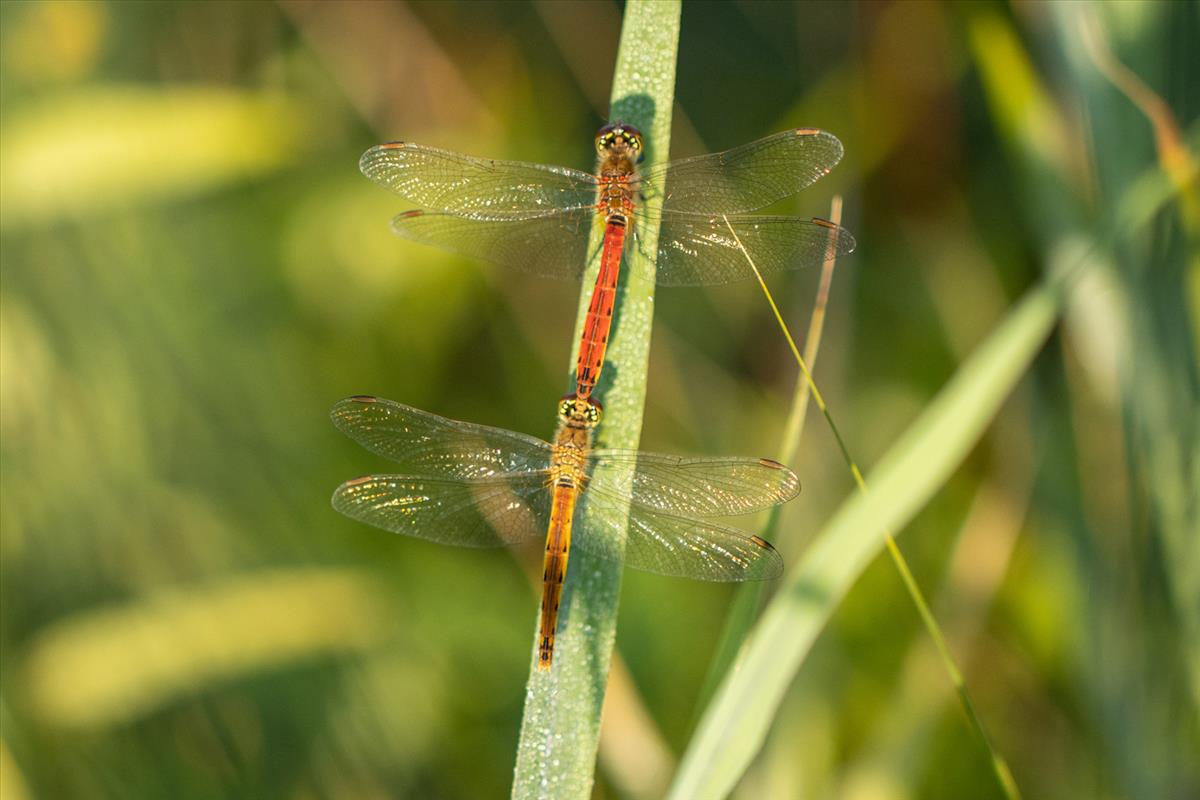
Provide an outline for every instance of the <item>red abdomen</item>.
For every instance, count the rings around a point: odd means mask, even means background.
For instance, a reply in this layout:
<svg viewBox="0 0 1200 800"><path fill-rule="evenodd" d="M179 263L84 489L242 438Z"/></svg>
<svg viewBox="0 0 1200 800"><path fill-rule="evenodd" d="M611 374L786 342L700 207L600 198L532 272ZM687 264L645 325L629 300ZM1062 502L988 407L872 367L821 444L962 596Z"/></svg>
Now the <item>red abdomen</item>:
<svg viewBox="0 0 1200 800"><path fill-rule="evenodd" d="M585 321L577 360L576 375L577 384L576 393L580 399L587 399L596 385L602 368L611 326L617 284L627 228L626 219L615 215L606 223L600 268Z"/></svg>

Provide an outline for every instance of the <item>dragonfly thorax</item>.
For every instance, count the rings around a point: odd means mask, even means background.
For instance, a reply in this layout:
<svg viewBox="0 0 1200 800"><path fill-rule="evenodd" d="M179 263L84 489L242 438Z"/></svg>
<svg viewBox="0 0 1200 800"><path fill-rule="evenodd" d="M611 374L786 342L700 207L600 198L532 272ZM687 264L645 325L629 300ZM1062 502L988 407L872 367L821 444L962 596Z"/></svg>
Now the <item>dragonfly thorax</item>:
<svg viewBox="0 0 1200 800"><path fill-rule="evenodd" d="M582 488L587 481L586 468L586 462L589 448L572 441L557 441L552 447L549 484L554 485L567 485Z"/></svg>
<svg viewBox="0 0 1200 800"><path fill-rule="evenodd" d="M605 173L601 179L600 186L599 208L603 216L611 220L616 216L626 220L633 211L635 206L633 188L628 179L628 174L613 174Z"/></svg>
<svg viewBox="0 0 1200 800"><path fill-rule="evenodd" d="M568 457L574 458L578 455L580 468L585 453L591 448L593 432L600 420L602 408L596 401L589 399L582 399L571 393L560 401L558 411L558 425L554 441L556 459L560 452L569 450L574 452Z"/></svg>

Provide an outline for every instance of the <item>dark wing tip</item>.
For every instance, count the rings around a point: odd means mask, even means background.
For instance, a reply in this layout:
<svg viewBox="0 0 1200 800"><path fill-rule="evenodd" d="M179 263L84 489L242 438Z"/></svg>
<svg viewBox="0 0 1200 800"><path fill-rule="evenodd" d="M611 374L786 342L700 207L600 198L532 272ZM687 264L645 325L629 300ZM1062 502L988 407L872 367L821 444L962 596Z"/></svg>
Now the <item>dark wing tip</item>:
<svg viewBox="0 0 1200 800"><path fill-rule="evenodd" d="M824 171L827 175L830 168L837 164L841 159L844 154L844 149L842 144L838 138L833 134L827 131L816 128L796 128L794 131L795 135L799 137L821 139L833 147L834 157Z"/></svg>
<svg viewBox="0 0 1200 800"><path fill-rule="evenodd" d="M374 481L377 476L367 475L348 480L339 485L334 491L330 499L331 506L340 513L352 516L348 511L353 502L350 498L356 488Z"/></svg>
<svg viewBox="0 0 1200 800"><path fill-rule="evenodd" d="M837 238L835 252L839 255L847 255L854 252L857 244L853 235L846 229L828 220L814 216L810 221L814 224L827 229L836 233Z"/></svg>
<svg viewBox="0 0 1200 800"><path fill-rule="evenodd" d="M798 495L801 488L799 478L790 468L779 462L766 457L758 459L758 463L766 468L782 472L780 487L782 498L776 502L787 502Z"/></svg>
<svg viewBox="0 0 1200 800"><path fill-rule="evenodd" d="M775 548L766 540L756 535L751 535L749 538L753 543L766 550L770 551L777 552ZM360 481L365 479L355 479L355 481ZM352 483L353 481L346 483Z"/></svg>
<svg viewBox="0 0 1200 800"><path fill-rule="evenodd" d="M748 540L761 549L757 563L761 565L754 575L753 579L769 580L777 578L783 573L784 565L782 557L776 549L766 540L756 535L751 535Z"/></svg>
<svg viewBox="0 0 1200 800"><path fill-rule="evenodd" d="M390 142L374 146L365 151L359 160L358 165L361 172L372 180L376 180L373 172L377 158L390 151L402 149L406 147L406 142Z"/></svg>
<svg viewBox="0 0 1200 800"><path fill-rule="evenodd" d="M345 427L349 418L357 414L358 410L381 402L381 398L367 395L353 395L337 402L330 410L330 416L334 424L343 432L347 432Z"/></svg>

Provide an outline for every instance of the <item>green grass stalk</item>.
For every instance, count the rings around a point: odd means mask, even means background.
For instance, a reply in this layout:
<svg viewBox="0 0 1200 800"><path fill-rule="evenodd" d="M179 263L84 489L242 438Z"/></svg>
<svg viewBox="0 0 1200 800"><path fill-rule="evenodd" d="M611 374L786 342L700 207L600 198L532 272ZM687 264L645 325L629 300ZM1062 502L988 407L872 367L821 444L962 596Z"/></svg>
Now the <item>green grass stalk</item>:
<svg viewBox="0 0 1200 800"><path fill-rule="evenodd" d="M944 634L891 531L885 528L882 532L886 548L935 647L973 732L988 756L1001 788L1009 800L1018 800L1020 793L1006 760L996 751L978 713L959 667L946 642ZM802 373L804 380L835 438L842 456L854 479L859 492L864 496L868 494L868 486L816 384L805 358L801 355L770 291L748 252L738 239L736 232L726 219L727 226L750 264Z"/></svg>
<svg viewBox="0 0 1200 800"><path fill-rule="evenodd" d="M739 587L732 603L715 656L710 664L697 704L698 714L711 698L718 684L734 661L756 619L764 594L769 587L761 582L751 582ZM781 439L784 448L776 456L781 463L793 465L798 451L811 394L809 383L801 372L798 377L788 416ZM806 339L804 362L815 367L823 330L827 304L837 259L834 253L823 264ZM775 506L770 511L761 535L769 541L779 544L776 535L783 506ZM835 196L831 205L830 220L840 226L842 213L842 197Z"/></svg>
<svg viewBox="0 0 1200 800"><path fill-rule="evenodd" d="M535 670L536 632L531 650L531 667L512 789L512 798L587 798L591 796L599 735L601 711L615 639L622 566L574 551L571 558L563 595L553 668L546 673ZM680 13L679 0L630 0L626 5L612 93L612 118L638 127L645 136L648 166L668 158ZM656 252L657 227L642 224L638 231L641 247L629 251L618 289L617 306L598 392L605 412L597 434L597 446L633 449L639 444L645 398L654 295L653 262L642 254ZM598 258L593 258L582 284L572 356L578 349L582 327L598 268ZM598 254L600 230L596 229L590 251ZM576 524L587 526L585 513Z"/></svg>

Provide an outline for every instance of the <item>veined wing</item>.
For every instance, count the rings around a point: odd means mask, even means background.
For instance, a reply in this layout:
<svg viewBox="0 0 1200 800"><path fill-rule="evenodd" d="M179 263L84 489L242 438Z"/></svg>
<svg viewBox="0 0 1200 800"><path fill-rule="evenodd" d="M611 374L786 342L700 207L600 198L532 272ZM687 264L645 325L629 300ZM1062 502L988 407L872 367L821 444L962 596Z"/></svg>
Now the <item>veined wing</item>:
<svg viewBox="0 0 1200 800"><path fill-rule="evenodd" d="M331 411L331 418L337 428L369 450L398 463L415 474L460 480L478 479L509 473L541 473L549 467L551 452L550 444L534 437L502 429L452 420L385 399L368 396L356 396L339 401Z"/></svg>
<svg viewBox="0 0 1200 800"><path fill-rule="evenodd" d="M581 276L586 266L587 246L592 226L598 218L593 206L543 212L539 215L513 214L482 218L418 210L401 213L392 222L392 230L403 238L530 273L555 278L575 279Z"/></svg>
<svg viewBox="0 0 1200 800"><path fill-rule="evenodd" d="M619 559L622 528L626 529L624 563L632 568L664 575L709 581L730 582L773 579L783 572L782 558L767 541L735 529L698 520L669 515L644 506L624 504L620 498L591 486L582 493L581 507L582 528L574 543L581 549L602 558Z"/></svg>
<svg viewBox="0 0 1200 800"><path fill-rule="evenodd" d="M767 274L820 264L827 258L851 253L855 246L854 238L847 230L825 220L779 216L733 215L726 218L738 236L735 240L723 216L664 212L658 239L656 280L659 285L710 285L727 283L752 277L753 271L738 245L739 238L761 273Z"/></svg>
<svg viewBox="0 0 1200 800"><path fill-rule="evenodd" d="M371 475L347 481L336 489L331 500L334 508L349 517L390 531L444 544L472 547L491 547L544 536L549 516L548 473L521 473L469 480L393 475Z"/></svg>
<svg viewBox="0 0 1200 800"><path fill-rule="evenodd" d="M588 460L596 467L586 489L625 498L632 503L676 516L718 517L750 513L789 501L800 492L798 477L784 465L770 459L689 457L621 450L596 450Z"/></svg>
<svg viewBox="0 0 1200 800"><path fill-rule="evenodd" d="M792 129L726 151L673 161L642 173L642 188L647 195L662 192L664 210L708 214L733 214L756 210L797 192L829 173L842 157L843 149L838 139L829 133L815 129Z"/></svg>
<svg viewBox="0 0 1200 800"><path fill-rule="evenodd" d="M477 158L453 152L406 142L394 142L371 147L358 162L362 173L376 183L423 207L482 219L497 214L529 213L542 214L553 210L595 204L597 200L597 182L594 176L578 170L532 163Z"/></svg>

